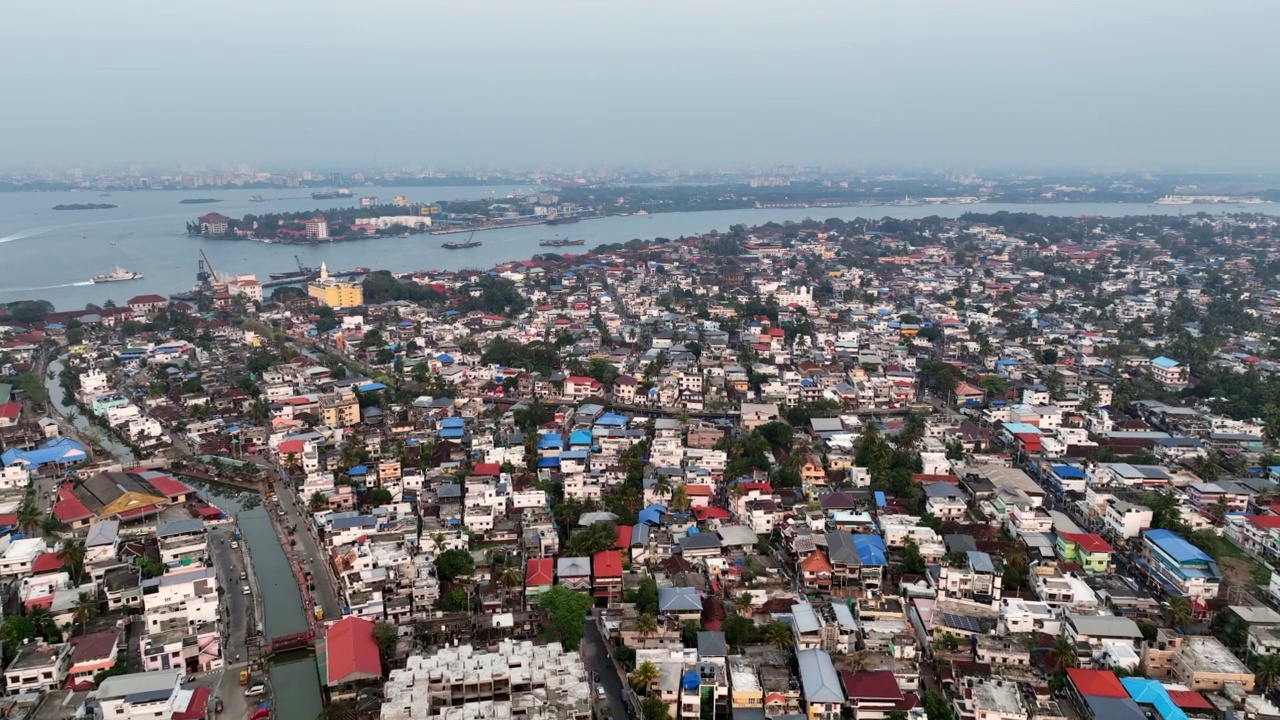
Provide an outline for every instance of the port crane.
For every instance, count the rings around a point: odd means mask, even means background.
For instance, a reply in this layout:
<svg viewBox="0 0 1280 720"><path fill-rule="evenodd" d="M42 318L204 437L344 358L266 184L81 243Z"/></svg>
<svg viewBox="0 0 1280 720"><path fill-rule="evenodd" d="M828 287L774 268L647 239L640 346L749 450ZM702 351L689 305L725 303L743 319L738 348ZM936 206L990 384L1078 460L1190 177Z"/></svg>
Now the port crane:
<svg viewBox="0 0 1280 720"><path fill-rule="evenodd" d="M197 280L203 288L210 289L218 282L216 272L211 262L208 258L203 249L199 249L200 258L198 262L198 267Z"/></svg>

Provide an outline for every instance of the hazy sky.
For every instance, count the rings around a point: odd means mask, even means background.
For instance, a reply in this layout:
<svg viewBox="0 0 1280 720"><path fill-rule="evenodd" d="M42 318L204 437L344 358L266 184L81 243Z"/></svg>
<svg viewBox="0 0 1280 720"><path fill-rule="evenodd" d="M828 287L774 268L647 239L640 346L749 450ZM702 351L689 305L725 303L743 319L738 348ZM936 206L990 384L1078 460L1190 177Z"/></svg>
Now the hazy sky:
<svg viewBox="0 0 1280 720"><path fill-rule="evenodd" d="M0 8L0 165L92 165L109 162L243 162L271 166L434 164L439 167L544 165L733 166L787 162L849 168L936 168L1259 169L1279 171L1280 45L1279 0L852 0L508 1L252 0L4 0Z"/></svg>

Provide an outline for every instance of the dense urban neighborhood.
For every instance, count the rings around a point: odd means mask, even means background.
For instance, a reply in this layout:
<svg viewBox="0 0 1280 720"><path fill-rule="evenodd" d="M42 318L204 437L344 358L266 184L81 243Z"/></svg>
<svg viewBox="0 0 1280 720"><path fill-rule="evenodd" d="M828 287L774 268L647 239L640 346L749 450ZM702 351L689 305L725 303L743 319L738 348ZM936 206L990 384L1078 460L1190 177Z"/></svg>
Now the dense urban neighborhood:
<svg viewBox="0 0 1280 720"><path fill-rule="evenodd" d="M1280 306L1280 222L1266 215L1242 213L1107 218L971 213L957 219L811 220L559 251L487 269L310 273L268 289L253 275L208 278L187 300L151 294L65 313L31 301L7 304L0 325L0 588L4 588L2 713L11 718L292 718L304 686L279 680L283 663L305 657L324 698L321 717L395 720L550 719L1175 720L1280 717ZM274 218L267 233L212 212L192 225L191 234L324 237L399 216L373 209L344 230L335 218Z"/></svg>

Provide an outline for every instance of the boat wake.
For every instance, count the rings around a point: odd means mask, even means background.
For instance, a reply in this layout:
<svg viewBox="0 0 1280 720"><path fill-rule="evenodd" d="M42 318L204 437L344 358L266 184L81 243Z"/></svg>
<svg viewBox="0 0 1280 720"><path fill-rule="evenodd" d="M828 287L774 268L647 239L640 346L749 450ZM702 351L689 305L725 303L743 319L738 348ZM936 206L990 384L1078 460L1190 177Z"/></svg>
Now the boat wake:
<svg viewBox="0 0 1280 720"><path fill-rule="evenodd" d="M40 228L31 228L14 233L0 238L0 243L6 243L33 237L50 231L56 229L53 227L44 227Z"/></svg>
<svg viewBox="0 0 1280 720"><path fill-rule="evenodd" d="M0 288L0 293L21 292L27 292L47 290L74 287L90 286L95 283L88 281L77 282L48 286L31 287L21 288Z"/></svg>

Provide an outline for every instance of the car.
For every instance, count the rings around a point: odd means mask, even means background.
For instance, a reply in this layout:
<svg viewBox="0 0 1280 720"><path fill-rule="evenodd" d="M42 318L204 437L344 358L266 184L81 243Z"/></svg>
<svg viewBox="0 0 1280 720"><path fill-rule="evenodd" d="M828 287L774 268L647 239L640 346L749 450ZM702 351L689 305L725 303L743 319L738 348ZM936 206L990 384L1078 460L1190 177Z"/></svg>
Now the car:
<svg viewBox="0 0 1280 720"><path fill-rule="evenodd" d="M285 509L282 507L277 510L277 515L280 516L284 516L286 513Z"/></svg>
<svg viewBox="0 0 1280 720"><path fill-rule="evenodd" d="M250 697L263 694L266 690L265 683L261 682L256 682L248 687L244 693L246 697Z"/></svg>
<svg viewBox="0 0 1280 720"><path fill-rule="evenodd" d="M241 571L240 574L240 579L243 581L247 580L248 576L246 571Z"/></svg>
<svg viewBox="0 0 1280 720"><path fill-rule="evenodd" d="M233 540L230 545L231 549L238 549L239 547L239 542L235 540Z"/></svg>
<svg viewBox="0 0 1280 720"><path fill-rule="evenodd" d="M599 684L601 679L600 673L598 671L594 671L592 675L593 677L593 682Z"/></svg>
<svg viewBox="0 0 1280 720"><path fill-rule="evenodd" d="M606 699L607 695L605 688L601 685L597 685L596 688L597 695L599 699Z"/></svg>
<svg viewBox="0 0 1280 720"><path fill-rule="evenodd" d="M245 595L251 595L251 589L249 585L245 584L243 587L242 594Z"/></svg>

